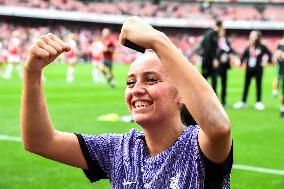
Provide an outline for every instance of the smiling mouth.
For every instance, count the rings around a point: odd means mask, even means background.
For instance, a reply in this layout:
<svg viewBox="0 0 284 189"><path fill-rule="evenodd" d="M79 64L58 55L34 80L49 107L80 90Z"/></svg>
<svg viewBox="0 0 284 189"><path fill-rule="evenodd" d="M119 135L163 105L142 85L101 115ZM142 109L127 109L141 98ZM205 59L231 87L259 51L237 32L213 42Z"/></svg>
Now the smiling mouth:
<svg viewBox="0 0 284 189"><path fill-rule="evenodd" d="M136 101L132 104L135 109L140 109L148 107L152 105L154 103L152 103L148 101Z"/></svg>

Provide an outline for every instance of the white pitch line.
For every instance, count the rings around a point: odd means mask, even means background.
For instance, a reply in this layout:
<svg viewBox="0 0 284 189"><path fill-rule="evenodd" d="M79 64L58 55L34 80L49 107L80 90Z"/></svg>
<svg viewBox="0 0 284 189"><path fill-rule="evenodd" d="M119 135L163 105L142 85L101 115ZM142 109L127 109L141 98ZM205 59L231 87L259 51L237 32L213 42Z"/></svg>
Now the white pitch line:
<svg viewBox="0 0 284 189"><path fill-rule="evenodd" d="M233 165L233 169L247 171L262 173L269 174L277 175L281 175L284 176L284 170L271 169L267 168L258 167L245 165L235 164ZM22 142L21 138L20 137L10 136L0 135L0 141L9 141L18 142Z"/></svg>
<svg viewBox="0 0 284 189"><path fill-rule="evenodd" d="M21 138L19 137L10 136L0 135L0 142L2 140L6 141L21 142L22 142Z"/></svg>
<svg viewBox="0 0 284 189"><path fill-rule="evenodd" d="M234 169L248 171L262 173L269 174L280 175L284 176L284 170L280 170L274 169L264 168L252 166L244 165L235 164L234 166L233 164L233 167Z"/></svg>

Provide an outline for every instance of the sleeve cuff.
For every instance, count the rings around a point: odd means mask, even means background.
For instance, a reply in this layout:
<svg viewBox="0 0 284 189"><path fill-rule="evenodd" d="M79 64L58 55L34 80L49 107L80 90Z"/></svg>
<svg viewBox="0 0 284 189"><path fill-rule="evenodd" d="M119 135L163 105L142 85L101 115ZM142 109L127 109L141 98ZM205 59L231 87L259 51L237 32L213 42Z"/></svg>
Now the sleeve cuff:
<svg viewBox="0 0 284 189"><path fill-rule="evenodd" d="M92 183L97 181L101 179L108 179L108 178L107 174L103 171L97 161L92 159L90 155L84 139L82 135L80 134L75 134L77 137L83 154L87 163L88 167L88 169L83 169L84 172L86 176Z"/></svg>
<svg viewBox="0 0 284 189"><path fill-rule="evenodd" d="M199 145L200 144L198 144L200 152L205 164L206 169L213 173L215 173L219 178L223 178L226 175L230 173L232 168L233 162L233 143L232 141L232 145L228 156L224 162L220 164L212 162L212 161L208 159L202 151Z"/></svg>

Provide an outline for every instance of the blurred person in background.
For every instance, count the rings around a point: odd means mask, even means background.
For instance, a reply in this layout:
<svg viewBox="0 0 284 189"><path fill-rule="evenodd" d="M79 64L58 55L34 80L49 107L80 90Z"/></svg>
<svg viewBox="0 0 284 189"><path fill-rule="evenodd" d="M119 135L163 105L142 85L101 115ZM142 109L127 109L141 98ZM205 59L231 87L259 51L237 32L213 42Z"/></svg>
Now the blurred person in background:
<svg viewBox="0 0 284 189"><path fill-rule="evenodd" d="M41 36L39 41L45 41L44 45L35 44L31 49L25 65L21 111L21 129L24 146L26 150L53 160L84 169L85 173L91 182L108 178L113 188L185 188L190 189L217 188L230 189L230 173L233 161L232 139L230 121L221 104L210 86L199 73L192 64L190 64L165 34L155 29L136 16L127 19L122 28L120 36L120 44L127 39L140 46L154 51L147 52L133 62L129 70L126 80L125 99L127 106L133 117L134 121L142 127L143 133L132 128L127 134L83 135L57 131L53 128L45 100L43 86L41 79L42 69L56 59L62 52L71 50L69 46L57 37L51 34ZM191 110L185 115L180 112L186 109Z"/></svg>
<svg viewBox="0 0 284 189"><path fill-rule="evenodd" d="M281 67L282 59L281 55L283 50L282 51L284 44L284 33L278 44L276 50L274 54L274 57L276 65L276 75L274 79L273 78L272 87L272 95L273 97L277 97L278 95L279 85L282 83L280 82L279 84L279 77L281 76L281 72L280 67Z"/></svg>
<svg viewBox="0 0 284 189"><path fill-rule="evenodd" d="M7 57L8 53L6 49L5 44L4 38L1 38L0 36L0 77L2 78L4 75L4 65L7 61Z"/></svg>
<svg viewBox="0 0 284 189"><path fill-rule="evenodd" d="M8 56L7 58L8 62L5 72L3 76L4 79L9 79L11 78L14 66L16 66L17 67L18 75L21 80L22 76L22 70L21 59L22 47L21 40L20 36L21 34L20 30L14 30L12 33L12 35L8 42Z"/></svg>
<svg viewBox="0 0 284 189"><path fill-rule="evenodd" d="M200 43L200 47L199 47L198 51L202 58L202 76L206 79L211 78L211 84L214 91L216 92L217 87L217 83L218 69L219 63L217 57L218 43L219 33L222 28L223 28L222 23L222 21L216 19L214 27L209 29L204 35Z"/></svg>
<svg viewBox="0 0 284 189"><path fill-rule="evenodd" d="M113 72L112 70L113 66L113 56L116 46L114 39L111 35L111 32L109 28L104 28L102 31L102 41L104 45L103 56L104 71L103 72L110 86L113 88L115 87L115 84Z"/></svg>
<svg viewBox="0 0 284 189"><path fill-rule="evenodd" d="M79 32L79 45L80 55L80 59L82 59L83 63L91 63L92 50L91 47L93 41L92 39L94 35L92 31L86 28L81 28Z"/></svg>
<svg viewBox="0 0 284 189"><path fill-rule="evenodd" d="M245 63L246 64L245 73L245 80L242 101L238 102L233 105L234 108L238 109L246 107L247 98L249 90L249 87L252 79L255 78L256 82L256 98L255 109L260 110L266 109L263 103L262 102L262 89L263 67L263 58L266 54L268 57L268 63L272 63L272 54L268 48L261 42L261 35L260 31L259 31L254 30L250 32L249 39L249 45L244 51L241 57L241 62L240 66Z"/></svg>
<svg viewBox="0 0 284 189"><path fill-rule="evenodd" d="M275 58L277 63L276 67L277 71L277 75L273 82L273 90L272 92L274 96L277 96L278 94L278 89L281 85L282 94L281 95L280 116L283 117L284 117L284 33L282 37L282 38L279 43L277 47L277 49L275 53Z"/></svg>
<svg viewBox="0 0 284 189"><path fill-rule="evenodd" d="M103 59L103 55L104 45L101 40L98 36L96 36L91 46L92 54L91 61L93 66L92 73L93 81L96 83L103 83L104 81L104 77L103 72L104 68Z"/></svg>
<svg viewBox="0 0 284 189"><path fill-rule="evenodd" d="M67 42L69 45L71 49L70 51L66 53L64 58L67 63L68 67L67 66L66 80L69 84L70 83L74 82L74 78L75 72L76 64L78 60L78 47L76 39L76 34L74 33L70 33L67 38Z"/></svg>
<svg viewBox="0 0 284 189"><path fill-rule="evenodd" d="M226 36L226 30L223 28L222 27L219 31L218 46L217 55L217 59L219 64L218 69L218 76L222 77L221 78L221 102L223 106L226 106L227 102L226 103L227 85L227 76L228 76L227 72L230 68L230 57L234 52L229 41Z"/></svg>

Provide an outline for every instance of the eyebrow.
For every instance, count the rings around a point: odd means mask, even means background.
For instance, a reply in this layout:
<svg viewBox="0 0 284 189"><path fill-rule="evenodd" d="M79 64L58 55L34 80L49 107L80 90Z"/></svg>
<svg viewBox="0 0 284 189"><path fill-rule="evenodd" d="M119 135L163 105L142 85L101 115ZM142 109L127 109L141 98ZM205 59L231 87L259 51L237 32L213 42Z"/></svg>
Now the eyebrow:
<svg viewBox="0 0 284 189"><path fill-rule="evenodd" d="M143 72L142 75L147 75L156 74L161 75L154 71L146 71L148 72ZM133 77L136 75L134 74L130 74L126 77L129 78L129 77Z"/></svg>

